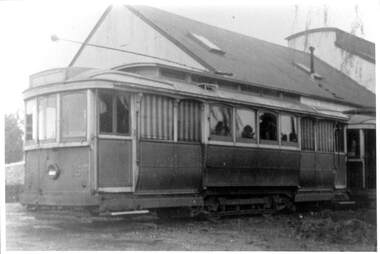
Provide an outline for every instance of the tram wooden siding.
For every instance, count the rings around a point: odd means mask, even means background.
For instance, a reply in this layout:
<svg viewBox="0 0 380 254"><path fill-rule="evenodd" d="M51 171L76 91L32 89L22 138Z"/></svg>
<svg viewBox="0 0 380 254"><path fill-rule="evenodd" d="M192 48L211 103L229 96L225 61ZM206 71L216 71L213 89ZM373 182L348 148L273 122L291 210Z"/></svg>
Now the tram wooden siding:
<svg viewBox="0 0 380 254"><path fill-rule="evenodd" d="M290 151L269 149L253 148L240 148L224 146L211 145L207 147L207 154L204 185L209 187L214 186L222 187L235 186L248 186L252 187L271 186L291 186L295 187L299 185L299 151Z"/></svg>
<svg viewBox="0 0 380 254"><path fill-rule="evenodd" d="M99 158L98 177L99 187L132 187L132 140L99 140Z"/></svg>
<svg viewBox="0 0 380 254"><path fill-rule="evenodd" d="M341 171L345 170L343 165L337 163L339 159L338 156L341 156L333 153L307 152L301 152L300 164L300 186L303 188L317 188L322 187L333 188L335 181L335 174L334 169L337 169L337 171L341 176Z"/></svg>
<svg viewBox="0 0 380 254"><path fill-rule="evenodd" d="M31 199L35 200L30 203L36 203L54 205L81 205L85 206L94 203L93 197L89 195L92 184L89 177L92 166L89 160L90 149L87 147L76 147L78 148L37 149L26 152L25 159L27 167L26 170L25 200ZM59 178L53 181L49 176L47 171L48 165L58 165L60 172Z"/></svg>
<svg viewBox="0 0 380 254"><path fill-rule="evenodd" d="M176 193L191 192L198 193L201 187L202 171L202 151L200 143L181 143L149 141L145 140L140 142L140 162L139 175L136 192L152 192L156 194L163 193Z"/></svg>

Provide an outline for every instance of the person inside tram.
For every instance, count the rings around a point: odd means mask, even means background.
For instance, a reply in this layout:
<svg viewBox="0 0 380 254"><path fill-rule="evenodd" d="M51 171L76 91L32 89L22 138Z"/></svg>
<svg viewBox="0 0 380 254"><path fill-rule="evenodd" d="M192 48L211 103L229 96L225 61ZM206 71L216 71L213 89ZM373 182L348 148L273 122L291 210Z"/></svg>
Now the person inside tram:
<svg viewBox="0 0 380 254"><path fill-rule="evenodd" d="M243 128L242 135L241 134L242 138L253 138L254 136L253 128L249 125L247 125Z"/></svg>

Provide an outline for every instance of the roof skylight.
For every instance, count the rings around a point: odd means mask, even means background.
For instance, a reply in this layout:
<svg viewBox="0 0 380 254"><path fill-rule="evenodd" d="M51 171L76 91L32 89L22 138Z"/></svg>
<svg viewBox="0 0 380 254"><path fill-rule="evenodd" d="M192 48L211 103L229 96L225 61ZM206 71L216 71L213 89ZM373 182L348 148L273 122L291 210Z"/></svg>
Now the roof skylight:
<svg viewBox="0 0 380 254"><path fill-rule="evenodd" d="M225 54L225 52L220 48L208 39L205 37L201 35L194 33L190 33L190 34L196 41L200 43L204 46L208 48L210 51L221 54Z"/></svg>

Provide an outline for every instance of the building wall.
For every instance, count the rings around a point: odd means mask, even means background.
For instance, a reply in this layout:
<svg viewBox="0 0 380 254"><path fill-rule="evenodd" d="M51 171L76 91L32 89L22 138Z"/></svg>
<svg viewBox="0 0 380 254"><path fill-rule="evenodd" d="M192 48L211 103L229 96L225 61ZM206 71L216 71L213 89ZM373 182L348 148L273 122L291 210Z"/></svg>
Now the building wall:
<svg viewBox="0 0 380 254"><path fill-rule="evenodd" d="M91 38L88 43L141 53L167 59L184 64L177 66L206 70L205 68L173 43L150 26L124 6L113 7ZM147 62L157 62L176 66L176 64L147 57L134 55L113 50L89 46L85 46L83 50L73 65L79 67L108 68L124 64Z"/></svg>
<svg viewBox="0 0 380 254"><path fill-rule="evenodd" d="M299 36L288 41L288 46L302 51L309 52L309 46L315 47L315 55L321 59L347 75L356 81L361 85L373 92L375 92L375 64L367 61L338 47L335 45L336 35L336 31L326 31L322 32L317 32Z"/></svg>

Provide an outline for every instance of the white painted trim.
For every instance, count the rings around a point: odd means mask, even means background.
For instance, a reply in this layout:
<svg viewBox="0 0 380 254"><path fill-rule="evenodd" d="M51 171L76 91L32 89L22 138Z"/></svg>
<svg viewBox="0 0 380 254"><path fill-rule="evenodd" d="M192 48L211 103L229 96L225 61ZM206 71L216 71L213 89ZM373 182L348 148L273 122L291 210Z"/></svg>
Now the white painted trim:
<svg viewBox="0 0 380 254"><path fill-rule="evenodd" d="M114 134L100 134L98 135L99 139L104 139L121 140L133 140L133 137L131 136L114 135L112 135Z"/></svg>
<svg viewBox="0 0 380 254"><path fill-rule="evenodd" d="M236 106L233 106L232 111L232 135L233 143L236 144Z"/></svg>
<svg viewBox="0 0 380 254"><path fill-rule="evenodd" d="M56 98L57 102L56 107L57 105L56 116L56 142L59 143L61 142L61 114L62 116L61 107L61 93L57 93L57 97Z"/></svg>
<svg viewBox="0 0 380 254"><path fill-rule="evenodd" d="M344 144L344 154L347 154L347 126L344 126L344 130L343 128L344 134L344 140L343 138Z"/></svg>
<svg viewBox="0 0 380 254"><path fill-rule="evenodd" d="M178 108L179 100L177 99L174 101L173 110L173 141L176 142L178 141Z"/></svg>
<svg viewBox="0 0 380 254"><path fill-rule="evenodd" d="M132 192L133 190L133 188L131 187L99 187L98 190L100 192L115 193L128 192Z"/></svg>
<svg viewBox="0 0 380 254"><path fill-rule="evenodd" d="M285 146L275 145L261 144L251 143L253 144L248 143L244 143L238 142L237 143L222 141L210 140L207 144L214 145L228 146L235 147L243 147L260 148L264 148L282 150L287 150L300 151L300 148L296 146Z"/></svg>
<svg viewBox="0 0 380 254"><path fill-rule="evenodd" d="M130 124L131 122L130 131L132 139L132 163L131 167L132 187L132 191L134 192L136 188L137 182L138 169L137 160L137 122L138 120L136 116L137 116L137 111L139 107L137 107L137 98L135 94L131 94L130 107L131 107L130 112Z"/></svg>
<svg viewBox="0 0 380 254"><path fill-rule="evenodd" d="M85 147L91 145L86 141L82 142L73 142L55 143L57 142L51 143L42 143L30 145L28 145L24 147L24 151L34 150L39 149L48 149L55 148L74 147Z"/></svg>
<svg viewBox="0 0 380 254"><path fill-rule="evenodd" d="M298 147L300 151L302 148L302 135L301 130L302 132L301 127L301 117L296 117L297 119L297 128L298 134L297 132L298 138Z"/></svg>
<svg viewBox="0 0 380 254"><path fill-rule="evenodd" d="M205 145L206 144L210 141L208 140L209 136L209 104L207 103L203 103L202 112L203 113L202 118L203 119L201 124L202 128L202 141Z"/></svg>
<svg viewBox="0 0 380 254"><path fill-rule="evenodd" d="M346 127L349 129L376 129L376 125L374 124L359 124L353 125L351 124Z"/></svg>
<svg viewBox="0 0 380 254"><path fill-rule="evenodd" d="M110 215L113 216L129 215L141 214L145 214L149 213L149 210L133 210L131 211L127 211L115 212L111 212Z"/></svg>
<svg viewBox="0 0 380 254"><path fill-rule="evenodd" d="M91 138L91 133L93 124L92 123L92 118L91 114L92 110L91 111L92 107L91 93L90 89L87 89L86 93L87 95L86 115L86 121L87 119L86 127L87 141L90 142Z"/></svg>
<svg viewBox="0 0 380 254"><path fill-rule="evenodd" d="M366 188L365 173L366 173L365 164L365 149L364 134L364 130L362 129L359 130L360 142L360 157L362 161L362 183L363 188Z"/></svg>

